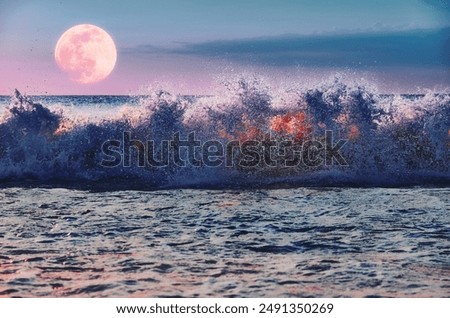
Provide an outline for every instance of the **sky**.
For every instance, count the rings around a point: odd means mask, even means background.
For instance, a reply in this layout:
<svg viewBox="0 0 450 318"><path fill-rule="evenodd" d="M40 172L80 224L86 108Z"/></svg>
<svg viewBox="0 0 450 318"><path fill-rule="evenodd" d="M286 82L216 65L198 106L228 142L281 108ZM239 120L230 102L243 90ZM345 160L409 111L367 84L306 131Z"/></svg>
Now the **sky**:
<svg viewBox="0 0 450 318"><path fill-rule="evenodd" d="M147 86L162 85L178 93L189 94L203 94L212 92L220 79L246 73L256 74L276 82L306 82L323 79L337 73L368 79L385 92L415 92L430 89L444 89L450 87L450 0L339 0L153 0L105 1L93 0L65 1L0 0L0 95L9 95L15 88L30 94L138 94ZM72 81L57 66L54 59L54 49L59 38L68 28L81 23L94 24L106 30L114 39L118 52L117 64L112 74L102 82L93 84L80 84Z"/></svg>

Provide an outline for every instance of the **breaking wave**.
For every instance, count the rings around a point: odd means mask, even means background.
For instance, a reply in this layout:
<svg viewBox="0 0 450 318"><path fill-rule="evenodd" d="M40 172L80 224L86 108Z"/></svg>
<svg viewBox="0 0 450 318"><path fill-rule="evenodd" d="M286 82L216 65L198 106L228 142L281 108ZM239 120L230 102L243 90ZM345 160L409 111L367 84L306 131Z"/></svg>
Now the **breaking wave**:
<svg viewBox="0 0 450 318"><path fill-rule="evenodd" d="M105 104L102 116L90 116L94 110L77 105L83 97L72 97L77 116L64 105L52 107L35 102L16 91L0 118L0 179L2 184L19 183L23 185L35 183L94 188L125 189L133 188L148 189L167 187L207 187L324 186L398 186L435 184L450 185L450 94L432 92L422 95L379 95L373 88L333 77L316 87L275 91L264 85L263 81L254 78L242 79L226 83L221 92L213 96L178 96L162 90L157 90L148 95L133 98L134 103L117 105L117 98L105 96L101 101ZM320 139L326 131L332 131L335 137L347 141L341 150L347 165L335 165L280 167L255 166L251 168L234 167L180 166L171 164L164 167L142 166L137 165L106 167L101 162L106 158L101 146L108 140L122 140L124 131L130 132L133 139L159 141L171 138L176 132L185 137L193 131L200 140L231 141L260 140L269 135L277 139L300 141Z"/></svg>

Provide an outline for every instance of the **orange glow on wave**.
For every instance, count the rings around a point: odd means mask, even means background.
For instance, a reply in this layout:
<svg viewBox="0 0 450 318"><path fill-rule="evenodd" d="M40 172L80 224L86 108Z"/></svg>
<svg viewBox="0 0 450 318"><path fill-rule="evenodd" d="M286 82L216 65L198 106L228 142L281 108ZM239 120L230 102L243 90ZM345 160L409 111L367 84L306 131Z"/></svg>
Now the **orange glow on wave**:
<svg viewBox="0 0 450 318"><path fill-rule="evenodd" d="M298 112L296 113L290 113L283 115L279 115L272 118L270 122L270 126L271 130L279 134L287 134L293 136L297 140L303 139L310 134L312 130L311 126L308 121L306 114L302 112Z"/></svg>

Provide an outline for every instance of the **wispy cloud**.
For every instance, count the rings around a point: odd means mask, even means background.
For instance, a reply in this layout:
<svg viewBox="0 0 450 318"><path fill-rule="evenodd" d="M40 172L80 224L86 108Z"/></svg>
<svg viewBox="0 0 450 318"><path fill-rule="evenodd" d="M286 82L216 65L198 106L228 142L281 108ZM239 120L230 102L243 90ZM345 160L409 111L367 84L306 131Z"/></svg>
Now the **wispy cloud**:
<svg viewBox="0 0 450 318"><path fill-rule="evenodd" d="M442 10L450 12L450 0L422 0L426 3L430 5L439 10Z"/></svg>
<svg viewBox="0 0 450 318"><path fill-rule="evenodd" d="M157 46L148 44L143 44L138 46L130 47L126 47L120 48L120 52L124 54L167 54L171 53L172 49Z"/></svg>
<svg viewBox="0 0 450 318"><path fill-rule="evenodd" d="M194 56L256 64L284 67L289 66L336 67L366 68L382 66L450 66L450 60L446 51L446 45L450 28L440 30L430 30L408 31L393 33L371 33L361 34L305 36L287 35L275 37L214 41L198 43L178 43L177 47L167 48L160 48L149 45L143 45L128 49L123 52L130 54L172 54Z"/></svg>

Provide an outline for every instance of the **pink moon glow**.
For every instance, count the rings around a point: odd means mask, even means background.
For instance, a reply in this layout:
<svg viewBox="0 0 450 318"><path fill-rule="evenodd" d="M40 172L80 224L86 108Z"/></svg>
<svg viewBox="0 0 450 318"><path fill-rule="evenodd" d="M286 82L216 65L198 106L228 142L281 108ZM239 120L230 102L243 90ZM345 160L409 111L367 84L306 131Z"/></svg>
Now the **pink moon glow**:
<svg viewBox="0 0 450 318"><path fill-rule="evenodd" d="M84 84L88 84L101 81L108 77L113 70L115 66L117 58L117 51L113 40L107 32L97 26L88 24L81 24L73 27L64 32L58 41L55 50L55 59L60 69L67 73L73 81Z"/></svg>

